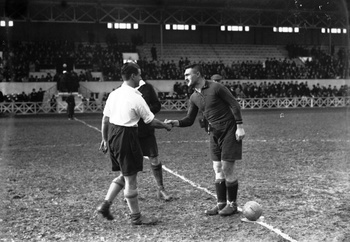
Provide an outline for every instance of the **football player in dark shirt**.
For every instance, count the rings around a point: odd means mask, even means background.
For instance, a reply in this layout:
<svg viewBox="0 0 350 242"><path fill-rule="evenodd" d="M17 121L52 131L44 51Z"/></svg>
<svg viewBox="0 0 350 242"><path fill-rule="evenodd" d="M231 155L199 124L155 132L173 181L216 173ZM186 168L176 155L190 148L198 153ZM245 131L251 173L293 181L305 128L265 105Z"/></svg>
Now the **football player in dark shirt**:
<svg viewBox="0 0 350 242"><path fill-rule="evenodd" d="M138 134L141 147L143 152L143 156L149 160L154 177L158 187L157 192L157 197L162 200L169 201L173 198L164 190L163 178L162 163L158 159L158 148L155 133L155 128L145 124L141 118L138 124ZM140 93L141 91L143 97L150 108L151 112L154 114L158 113L161 109L161 104L153 87L151 84L141 80L138 89Z"/></svg>
<svg viewBox="0 0 350 242"><path fill-rule="evenodd" d="M213 166L215 173L215 184L217 196L217 203L214 208L204 211L208 215L214 215L219 214L223 216L227 216L237 213L238 174L235 169L235 160L242 160L242 140L245 136L245 132L243 126L241 111L239 104L227 88L221 84L211 81L205 80L202 68L199 64L193 64L185 67L185 78L187 85L193 87L195 91L190 98L188 111L186 116L179 120L166 120L166 123L170 123L174 126L179 127L187 127L193 124L199 111L203 113L204 118L209 122L207 128L210 133L210 149Z"/></svg>

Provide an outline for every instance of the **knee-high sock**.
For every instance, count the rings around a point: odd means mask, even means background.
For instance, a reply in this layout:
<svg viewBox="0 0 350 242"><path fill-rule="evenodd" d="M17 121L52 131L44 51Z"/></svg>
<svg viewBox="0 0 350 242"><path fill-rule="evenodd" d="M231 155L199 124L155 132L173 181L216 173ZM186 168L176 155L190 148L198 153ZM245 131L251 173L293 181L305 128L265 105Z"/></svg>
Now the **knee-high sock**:
<svg viewBox="0 0 350 242"><path fill-rule="evenodd" d="M111 203L114 199L124 187L125 185L125 181L123 176L118 176L120 177L115 178L110 185L110 186L106 195L105 200Z"/></svg>
<svg viewBox="0 0 350 242"><path fill-rule="evenodd" d="M227 198L229 202L235 202L237 201L238 185L238 180L236 180L232 182L227 182L226 180L227 194Z"/></svg>
<svg viewBox="0 0 350 242"><path fill-rule="evenodd" d="M128 190L125 189L124 191L124 195L127 201L129 208L131 212L131 214L136 214L140 213L140 211L138 201L138 191L137 189L133 190L130 189Z"/></svg>
<svg viewBox="0 0 350 242"><path fill-rule="evenodd" d="M161 163L158 165L151 165L152 171L156 182L159 189L164 189L163 180L162 165Z"/></svg>
<svg viewBox="0 0 350 242"><path fill-rule="evenodd" d="M226 199L227 201L226 194L226 186L225 179L216 179L215 184L216 191L217 195L217 202L220 204L226 204Z"/></svg>

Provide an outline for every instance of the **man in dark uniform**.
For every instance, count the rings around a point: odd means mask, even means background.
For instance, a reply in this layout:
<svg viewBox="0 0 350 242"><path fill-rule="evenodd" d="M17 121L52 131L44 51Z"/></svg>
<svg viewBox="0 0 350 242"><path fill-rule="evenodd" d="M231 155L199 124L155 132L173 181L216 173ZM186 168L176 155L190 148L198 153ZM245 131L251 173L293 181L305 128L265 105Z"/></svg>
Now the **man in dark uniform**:
<svg viewBox="0 0 350 242"><path fill-rule="evenodd" d="M109 209L113 200L123 188L124 190L124 197L126 198L130 212L131 223L134 225L151 225L157 222L156 218L147 217L141 214L138 201L137 176L138 172L143 170L143 155L138 136L137 123L141 117L147 125L157 128L171 130L171 125L162 122L156 119L139 91L134 88L138 87L141 79L141 69L137 64L128 62L122 66L121 73L123 80L123 85L109 94L103 113L101 132L102 138L100 149L106 153L108 149L112 165L112 170L122 172L119 176L114 179L110 185L106 195L105 201L96 209L102 216L109 220L114 219Z"/></svg>
<svg viewBox="0 0 350 242"><path fill-rule="evenodd" d="M158 187L157 197L165 201L169 201L173 198L168 195L164 188L163 181L162 163L158 159L158 148L156 139L155 134L155 128L144 123L142 119L138 122L138 134L141 146L143 152L143 156L149 159L152 171L156 182ZM161 109L161 104L154 89L152 85L142 80L141 79L138 89L142 94L142 96L145 100L153 114L158 113Z"/></svg>
<svg viewBox="0 0 350 242"><path fill-rule="evenodd" d="M237 213L237 204L238 178L235 169L235 161L242 159L242 140L245 136L245 132L243 126L240 106L228 89L222 84L205 80L201 66L197 64L193 64L186 67L184 75L188 86L194 87L194 92L190 98L188 111L186 117L180 120L166 120L165 123L170 123L174 126L181 127L191 126L195 121L198 111L201 111L206 119L209 123L210 139L210 145L211 157L213 161L213 166L215 173L215 185L217 196L217 203L214 208L204 211L208 215L214 215L219 214L223 216L227 216Z"/></svg>
<svg viewBox="0 0 350 242"><path fill-rule="evenodd" d="M70 91L69 95L66 100L67 104L67 107L68 119L71 120L74 118L75 100L75 97Z"/></svg>

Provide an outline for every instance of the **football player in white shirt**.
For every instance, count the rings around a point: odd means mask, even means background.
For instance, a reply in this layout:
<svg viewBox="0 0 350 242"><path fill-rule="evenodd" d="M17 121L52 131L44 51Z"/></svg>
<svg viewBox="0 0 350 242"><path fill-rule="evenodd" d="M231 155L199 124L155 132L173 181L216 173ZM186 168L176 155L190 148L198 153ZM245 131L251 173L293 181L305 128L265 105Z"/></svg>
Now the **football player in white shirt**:
<svg viewBox="0 0 350 242"><path fill-rule="evenodd" d="M124 187L124 195L127 201L130 211L131 223L135 225L151 225L157 223L157 219L141 215L138 202L137 177L137 173L143 169L143 153L139 141L137 131L137 124L140 118L147 124L155 128L162 129L171 130L172 124L167 124L156 119L139 91L134 88L138 87L141 79L141 69L137 64L130 62L124 64L121 71L123 82L122 86L111 92L108 98L103 112L102 125L102 139L100 149L106 153L108 149L112 163L112 170L122 172L119 176L113 180L108 190L105 200L96 210L109 220L113 219L109 209L113 200Z"/></svg>

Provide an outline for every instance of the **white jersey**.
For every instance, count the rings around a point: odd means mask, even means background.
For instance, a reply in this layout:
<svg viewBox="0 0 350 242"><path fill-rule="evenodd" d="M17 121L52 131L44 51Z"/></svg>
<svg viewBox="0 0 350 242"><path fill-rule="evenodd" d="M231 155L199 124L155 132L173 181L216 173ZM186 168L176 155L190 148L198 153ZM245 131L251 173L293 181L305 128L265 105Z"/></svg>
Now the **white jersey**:
<svg viewBox="0 0 350 242"><path fill-rule="evenodd" d="M124 83L123 82L122 86L111 92L107 100L103 113L105 116L109 117L109 122L116 125L128 127L137 127L137 123L141 117L147 125L149 123L154 119L154 115L143 98L141 93L136 89L129 86Z"/></svg>

